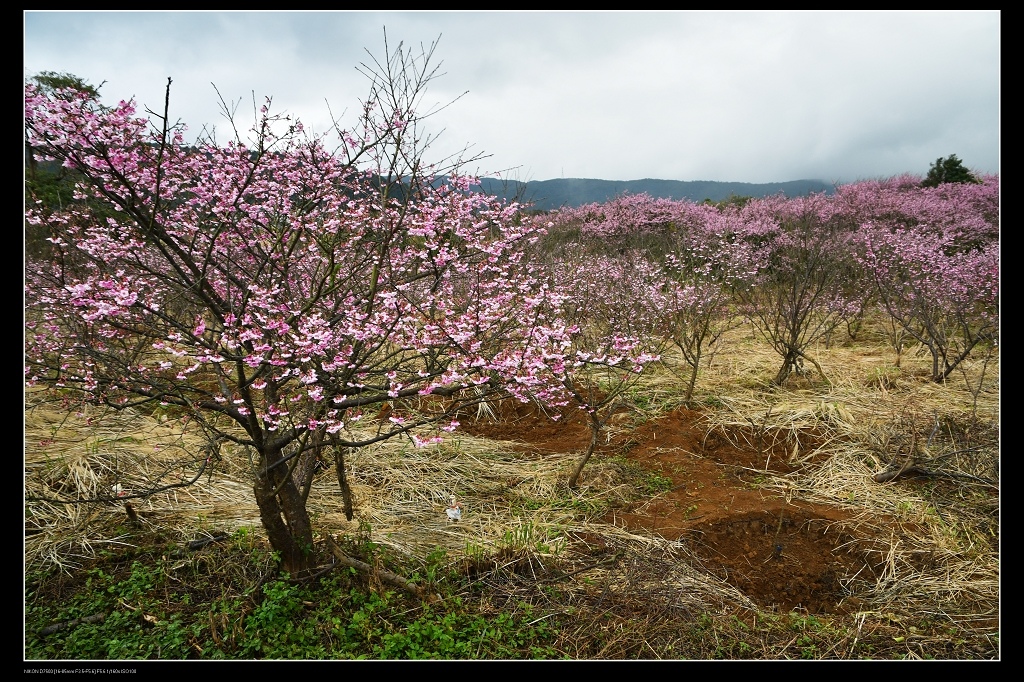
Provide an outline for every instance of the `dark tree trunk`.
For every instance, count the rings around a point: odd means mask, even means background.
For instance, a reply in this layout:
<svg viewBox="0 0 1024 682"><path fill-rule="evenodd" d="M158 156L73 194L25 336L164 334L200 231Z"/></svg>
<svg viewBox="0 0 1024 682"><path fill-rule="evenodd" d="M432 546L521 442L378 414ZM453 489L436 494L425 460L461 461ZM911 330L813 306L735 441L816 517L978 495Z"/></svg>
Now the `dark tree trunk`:
<svg viewBox="0 0 1024 682"><path fill-rule="evenodd" d="M335 462L337 479L342 496L344 508L344 512L348 521L352 521L354 514L351 490L347 480L344 457L344 451L339 444L338 446L335 439Z"/></svg>
<svg viewBox="0 0 1024 682"><path fill-rule="evenodd" d="M269 469L267 465L281 461L281 451L262 453L254 493L260 512L261 519L273 549L279 552L284 569L293 575L310 567L312 560L312 526L303 496L294 479L287 463L282 462Z"/></svg>

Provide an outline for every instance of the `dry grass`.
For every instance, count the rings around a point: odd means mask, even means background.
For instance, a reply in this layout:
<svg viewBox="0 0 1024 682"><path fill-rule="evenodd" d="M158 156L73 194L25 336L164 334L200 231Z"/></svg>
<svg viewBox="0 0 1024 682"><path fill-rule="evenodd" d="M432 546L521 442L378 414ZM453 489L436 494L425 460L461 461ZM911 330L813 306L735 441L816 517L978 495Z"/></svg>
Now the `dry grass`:
<svg viewBox="0 0 1024 682"><path fill-rule="evenodd" d="M40 389L26 392L25 433L25 497L31 500L25 507L25 567L39 567L49 562L72 569L82 558L94 556L97 546L123 542L126 513L116 491L124 492L144 522L176 532L182 539L192 539L211 525L230 528L260 523L244 461L226 456L213 464L212 476L203 476L191 486L178 487L140 499L131 499L133 491L180 483L193 477L205 457L206 440L198 430L133 410L117 411L84 405L70 412ZM76 501L98 498L108 501L85 503Z"/></svg>

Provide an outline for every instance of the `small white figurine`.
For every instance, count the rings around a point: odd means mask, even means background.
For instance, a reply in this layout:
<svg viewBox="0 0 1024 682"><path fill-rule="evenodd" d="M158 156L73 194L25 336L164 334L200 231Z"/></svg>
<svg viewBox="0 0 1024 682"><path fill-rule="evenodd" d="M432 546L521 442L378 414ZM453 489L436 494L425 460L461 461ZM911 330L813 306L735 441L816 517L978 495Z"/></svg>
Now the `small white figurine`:
<svg viewBox="0 0 1024 682"><path fill-rule="evenodd" d="M450 504L446 509L446 513L449 521L460 521L462 510L462 505L456 501L456 498L453 494L450 498Z"/></svg>

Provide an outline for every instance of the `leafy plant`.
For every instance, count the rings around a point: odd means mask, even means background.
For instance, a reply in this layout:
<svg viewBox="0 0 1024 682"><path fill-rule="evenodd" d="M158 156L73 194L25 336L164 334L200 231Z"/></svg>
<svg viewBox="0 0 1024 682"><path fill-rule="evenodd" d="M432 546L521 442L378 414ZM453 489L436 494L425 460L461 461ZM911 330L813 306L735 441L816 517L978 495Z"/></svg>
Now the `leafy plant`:
<svg viewBox="0 0 1024 682"><path fill-rule="evenodd" d="M957 155L953 154L948 157L939 157L930 167L925 178L921 183L921 187L937 187L942 184L949 183L980 183L979 179L965 167Z"/></svg>
<svg viewBox="0 0 1024 682"><path fill-rule="evenodd" d="M673 486L673 479L656 472L652 472L647 475L645 488L648 493L653 495L670 490Z"/></svg>

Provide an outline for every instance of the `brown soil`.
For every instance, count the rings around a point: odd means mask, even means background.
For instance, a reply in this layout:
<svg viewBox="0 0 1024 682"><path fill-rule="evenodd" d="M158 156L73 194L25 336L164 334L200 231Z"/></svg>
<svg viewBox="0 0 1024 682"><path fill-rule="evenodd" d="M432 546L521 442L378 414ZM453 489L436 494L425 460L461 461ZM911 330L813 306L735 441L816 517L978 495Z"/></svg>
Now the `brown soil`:
<svg viewBox="0 0 1024 682"><path fill-rule="evenodd" d="M705 570L722 577L763 608L783 610L804 609L810 613L840 613L855 610L859 604L843 590L839 580L861 573L870 574L872 566L865 567L872 538L850 536L849 514L840 508L786 499L779 493L757 485L769 475L790 473L789 456L782 446L756 448L757 437L726 437L709 429L700 412L681 408L631 429L610 429L610 438L604 432L595 457L621 454L672 481L671 489L626 508L612 510L606 520L635 531L642 530L685 543ZM539 453L584 451L591 435L580 411L567 409L556 422L532 406L510 402L502 403L497 420L462 418L462 428L473 435L522 443L524 450ZM803 451L814 446L809 442L800 444Z"/></svg>

